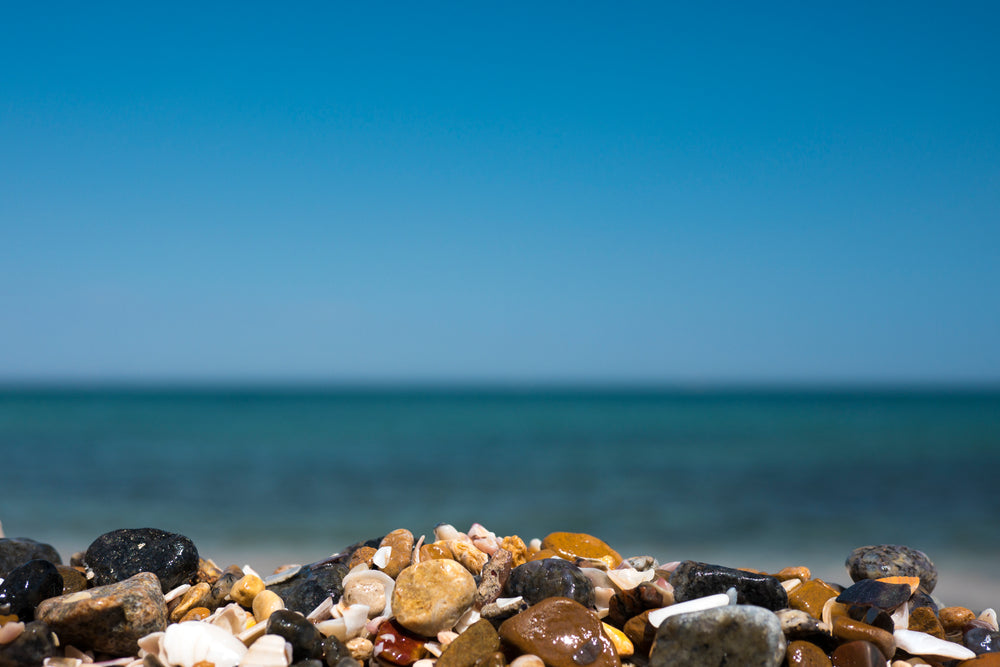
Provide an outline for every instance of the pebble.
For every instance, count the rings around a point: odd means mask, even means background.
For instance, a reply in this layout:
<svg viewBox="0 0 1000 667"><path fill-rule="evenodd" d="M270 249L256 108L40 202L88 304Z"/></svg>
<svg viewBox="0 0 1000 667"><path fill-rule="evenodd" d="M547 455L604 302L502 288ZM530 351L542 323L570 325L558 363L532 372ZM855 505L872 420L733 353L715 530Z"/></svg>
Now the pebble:
<svg viewBox="0 0 1000 667"><path fill-rule="evenodd" d="M199 569L199 554L193 542L185 536L152 528L137 529L122 529L106 533L95 540L88 548L84 557L84 561L89 571L93 573L93 583L97 586L112 584L125 580L141 572L150 572L156 575L164 593L183 583L192 583Z"/></svg>
<svg viewBox="0 0 1000 667"><path fill-rule="evenodd" d="M674 589L674 598L678 603L715 594L724 593L730 588L735 588L737 592L737 603L743 605L755 605L774 611L788 607L788 595L777 579L768 575L692 561L681 562L670 576L670 583Z"/></svg>
<svg viewBox="0 0 1000 667"><path fill-rule="evenodd" d="M51 658L57 655L57 647L53 637L52 630L44 623L40 621L26 623L23 630L12 642L0 645L0 667L23 667L27 665L40 665L47 658Z"/></svg>
<svg viewBox="0 0 1000 667"><path fill-rule="evenodd" d="M833 651L830 657L833 667L885 667L886 660L879 648L872 643L862 640L858 640L843 644Z"/></svg>
<svg viewBox="0 0 1000 667"><path fill-rule="evenodd" d="M926 633L941 639L945 639L945 631L938 617L930 607L922 606L911 610L909 614L909 621L907 629Z"/></svg>
<svg viewBox="0 0 1000 667"><path fill-rule="evenodd" d="M505 621L499 626L498 632L503 641L521 652L536 655L550 667L607 667L621 664L612 642L603 632L601 622L593 612L574 600L563 597L554 597L546 599Z"/></svg>
<svg viewBox="0 0 1000 667"><path fill-rule="evenodd" d="M293 577L281 582L267 587L282 599L286 608L304 614L309 614L328 597L339 599L343 594L342 580L349 570L346 564L349 557L322 560L302 567Z"/></svg>
<svg viewBox="0 0 1000 667"><path fill-rule="evenodd" d="M410 530L404 529L397 529L387 534L380 542L379 549L388 547L390 550L387 562L380 569L394 580L404 568L410 565L414 543L414 537Z"/></svg>
<svg viewBox="0 0 1000 667"><path fill-rule="evenodd" d="M806 641L794 641L789 643L786 650L786 661L789 667L831 667L831 661L824 651L816 645Z"/></svg>
<svg viewBox="0 0 1000 667"><path fill-rule="evenodd" d="M497 632L489 621L481 619L469 626L467 630L446 646L436 663L436 667L473 667L479 660L487 660L500 649L500 638Z"/></svg>
<svg viewBox="0 0 1000 667"><path fill-rule="evenodd" d="M320 658L327 652L324 648L324 639L316 626L299 613L283 609L279 609L270 614L266 622L266 634L271 635L279 635L292 646L292 660L296 662L307 659ZM341 657L338 642L337 647L337 658Z"/></svg>
<svg viewBox="0 0 1000 667"><path fill-rule="evenodd" d="M35 607L45 599L61 595L63 590L63 580L56 565L46 560L33 559L10 571L0 586L0 614L17 616L18 620L24 622L34 621Z"/></svg>
<svg viewBox="0 0 1000 667"><path fill-rule="evenodd" d="M453 560L436 559L412 565L403 570L397 578L392 597L392 609L400 625L422 636L431 637L444 630L450 630L473 604L476 591L476 582L467 569Z"/></svg>
<svg viewBox="0 0 1000 667"><path fill-rule="evenodd" d="M971 626L967 626L963 635L963 644L977 654L1000 652L1000 633L987 627Z"/></svg>
<svg viewBox="0 0 1000 667"><path fill-rule="evenodd" d="M845 617L839 617L834 620L832 631L834 636L846 642L861 640L870 642L878 647L886 659L890 659L895 652L895 644L893 634L882 629Z"/></svg>
<svg viewBox="0 0 1000 667"><path fill-rule="evenodd" d="M616 567L622 562L622 557L606 543L598 538L584 533L560 532L553 532L543 539L541 545L543 550L550 550L560 557L572 561L578 558L599 560L603 562L609 570Z"/></svg>
<svg viewBox="0 0 1000 667"><path fill-rule="evenodd" d="M375 634L373 645L373 656L383 662L388 662L395 665L411 665L427 655L427 651L424 640L411 634L398 624L390 620L382 622Z"/></svg>
<svg viewBox="0 0 1000 667"><path fill-rule="evenodd" d="M500 547L487 562L480 573L480 582L477 588L475 600L475 606L479 609L488 604L495 602L501 595L512 570L513 566L513 554Z"/></svg>
<svg viewBox="0 0 1000 667"><path fill-rule="evenodd" d="M760 606L733 605L669 617L659 628L649 662L650 667L671 667L675 665L740 665L744 667L779 667L786 655L786 642L776 615Z"/></svg>
<svg viewBox="0 0 1000 667"><path fill-rule="evenodd" d="M838 596L838 591L827 583L819 579L813 579L805 582L788 594L788 604L790 608L805 611L816 619L821 618L822 610L827 600Z"/></svg>
<svg viewBox="0 0 1000 667"><path fill-rule="evenodd" d="M256 623L266 622L274 612L284 609L284 604L280 597L272 591L267 590L263 590L254 597L251 607Z"/></svg>
<svg viewBox="0 0 1000 667"><path fill-rule="evenodd" d="M56 564L57 569L61 576L63 581L63 587L62 594L67 594L85 590L89 584L84 574L74 567Z"/></svg>
<svg viewBox="0 0 1000 667"><path fill-rule="evenodd" d="M31 560L38 559L46 560L59 566L62 562L59 554L51 545L28 538L0 538L0 579L5 579L11 571L23 565Z"/></svg>
<svg viewBox="0 0 1000 667"><path fill-rule="evenodd" d="M251 608L253 601L257 594L265 590L265 586L261 577L255 574L247 574L234 583L229 594L232 600L245 608Z"/></svg>
<svg viewBox="0 0 1000 667"><path fill-rule="evenodd" d="M585 607L591 607L594 603L594 585L581 569L572 563L558 558L550 558L531 561L512 569L504 589L504 597L523 597L528 604L532 605L551 597L564 597L573 599Z"/></svg>
<svg viewBox="0 0 1000 667"><path fill-rule="evenodd" d="M939 610L938 616L946 634L961 633L963 629L967 624L976 619L976 615L967 607L946 607Z"/></svg>
<svg viewBox="0 0 1000 667"><path fill-rule="evenodd" d="M921 551L902 545L877 545L860 547L852 551L845 563L851 578L855 582L865 579L874 579L893 576L919 576L922 591L932 594L937 582L937 571L931 560Z"/></svg>
<svg viewBox="0 0 1000 667"><path fill-rule="evenodd" d="M191 609L204 605L211 594L211 587L207 582L202 582L197 584L185 592L177 603L170 611L169 616L169 620L173 622L179 622Z"/></svg>
<svg viewBox="0 0 1000 667"><path fill-rule="evenodd" d="M836 601L843 604L867 606L891 611L908 601L912 594L910 586L903 584L894 584L872 579L862 579L840 593Z"/></svg>

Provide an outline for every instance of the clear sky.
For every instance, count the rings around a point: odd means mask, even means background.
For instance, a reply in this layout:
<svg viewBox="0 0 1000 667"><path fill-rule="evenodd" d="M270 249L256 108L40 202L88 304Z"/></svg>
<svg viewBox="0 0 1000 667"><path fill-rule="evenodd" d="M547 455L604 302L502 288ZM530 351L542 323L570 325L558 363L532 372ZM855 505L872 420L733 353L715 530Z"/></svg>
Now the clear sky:
<svg viewBox="0 0 1000 667"><path fill-rule="evenodd" d="M996 3L850 2L738 3L195 3L5 3L0 11L0 380L429 380L715 382L1000 381L1000 6Z"/></svg>

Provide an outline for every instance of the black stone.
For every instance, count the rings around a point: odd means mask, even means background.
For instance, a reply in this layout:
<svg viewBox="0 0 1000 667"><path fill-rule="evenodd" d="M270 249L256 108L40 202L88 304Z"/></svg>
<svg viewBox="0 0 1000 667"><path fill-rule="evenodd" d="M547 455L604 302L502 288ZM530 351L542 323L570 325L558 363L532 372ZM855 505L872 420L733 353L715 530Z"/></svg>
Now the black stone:
<svg viewBox="0 0 1000 667"><path fill-rule="evenodd" d="M504 588L504 597L522 596L530 606L550 597L566 597L572 599L589 608L594 606L594 586L581 569L572 563L558 558L549 558L535 561L530 561L512 569Z"/></svg>
<svg viewBox="0 0 1000 667"><path fill-rule="evenodd" d="M937 579L937 571L931 560L922 552L903 545L877 545L858 548L851 552L845 563L852 580L856 582L865 579L876 579L893 576L916 576L920 578L920 590L929 593L933 592Z"/></svg>
<svg viewBox="0 0 1000 667"><path fill-rule="evenodd" d="M309 621L300 613L286 609L274 611L267 620L266 633L281 636L291 644L293 652L292 661L297 662L303 660L323 658L323 636L313 623Z"/></svg>
<svg viewBox="0 0 1000 667"><path fill-rule="evenodd" d="M908 603L911 612L918 607L930 607L936 616L939 610L938 606L931 596L919 590L912 595Z"/></svg>
<svg viewBox="0 0 1000 667"><path fill-rule="evenodd" d="M304 566L292 577L279 583L268 586L268 590L275 592L283 601L287 609L305 614L309 614L328 597L333 597L337 601L343 594L342 578L348 573L347 560L350 554L342 553L336 556Z"/></svg>
<svg viewBox="0 0 1000 667"><path fill-rule="evenodd" d="M162 590L166 592L184 583L191 583L197 574L199 563L199 554L193 542L185 536L152 528L122 529L107 533L99 537L89 546L84 557L85 564L94 574L93 585L98 586L120 582L142 572L150 572L156 575L160 581Z"/></svg>
<svg viewBox="0 0 1000 667"><path fill-rule="evenodd" d="M303 659L305 660L298 661L291 664L290 667L325 667L325 663L318 659Z"/></svg>
<svg viewBox="0 0 1000 667"><path fill-rule="evenodd" d="M895 624L890 614L886 611L877 607L869 607L854 605L848 608L848 616L854 620L882 629L892 634L895 629Z"/></svg>
<svg viewBox="0 0 1000 667"><path fill-rule="evenodd" d="M729 588L735 588L737 593L737 603L743 605L755 605L774 611L788 607L787 593L777 578L764 574L758 574L726 567L691 561L683 561L670 576L670 582L674 589L675 602L682 602L715 594L725 593Z"/></svg>
<svg viewBox="0 0 1000 667"><path fill-rule="evenodd" d="M35 607L44 600L63 594L63 578L54 564L46 560L34 559L11 571L0 587L0 614L6 615L15 614L21 622L33 621Z"/></svg>
<svg viewBox="0 0 1000 667"><path fill-rule="evenodd" d="M1000 652L1000 632L995 631L990 628L970 624L965 630L963 634L963 644L968 648L978 655L995 652Z"/></svg>
<svg viewBox="0 0 1000 667"><path fill-rule="evenodd" d="M350 652L343 643L334 636L325 637L322 643L323 658L327 667L335 667L340 660L346 658L350 658Z"/></svg>
<svg viewBox="0 0 1000 667"><path fill-rule="evenodd" d="M0 538L0 578L6 578L11 571L31 560L42 559L58 565L62 563L60 556L56 550L50 545L27 538Z"/></svg>
<svg viewBox="0 0 1000 667"><path fill-rule="evenodd" d="M331 667L362 667L362 664L357 660L349 656L345 657L341 658L336 662L327 664Z"/></svg>
<svg viewBox="0 0 1000 667"><path fill-rule="evenodd" d="M868 579L863 579L846 589L836 598L836 602L851 605L856 605L868 607L875 607L885 610L893 610L908 601L912 592L908 584L895 584Z"/></svg>
<svg viewBox="0 0 1000 667"><path fill-rule="evenodd" d="M18 637L8 644L0 646L0 667L39 667L47 657L52 657L56 655L57 649L52 632L48 625L40 621L34 621L26 624L24 630Z"/></svg>

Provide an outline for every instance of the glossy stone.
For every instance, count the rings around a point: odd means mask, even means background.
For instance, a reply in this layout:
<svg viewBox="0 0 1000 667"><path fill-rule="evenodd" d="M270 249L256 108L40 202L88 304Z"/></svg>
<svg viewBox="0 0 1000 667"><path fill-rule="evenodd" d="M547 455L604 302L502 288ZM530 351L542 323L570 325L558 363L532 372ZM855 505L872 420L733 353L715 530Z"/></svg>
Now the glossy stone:
<svg viewBox="0 0 1000 667"><path fill-rule="evenodd" d="M670 583L674 588L674 601L681 602L725 592L733 586L737 592L737 602L741 605L754 605L774 611L788 607L788 595L777 579L768 575L692 561L684 561L675 569L670 578Z"/></svg>
<svg viewBox="0 0 1000 667"><path fill-rule="evenodd" d="M572 561L578 558L600 560L610 569L615 567L623 561L620 554L599 538L583 533L561 532L553 532L543 539L541 545L543 550L550 550L560 557Z"/></svg>
<svg viewBox="0 0 1000 667"><path fill-rule="evenodd" d="M29 561L37 559L46 560L57 565L63 564L59 555L51 545L39 542L29 538L0 538L0 578L5 579L11 571L23 565Z"/></svg>
<svg viewBox="0 0 1000 667"><path fill-rule="evenodd" d="M831 634L831 628L820 620L801 610L791 609L785 609L775 612L781 626L783 633L788 641L805 641L816 645L828 653L840 642L834 640Z"/></svg>
<svg viewBox="0 0 1000 667"><path fill-rule="evenodd" d="M511 572L504 589L504 597L522 596L529 604L536 604L549 597L563 597L573 599L585 607L592 607L594 603L594 587L589 578L575 565L564 560L552 558L535 561L529 561L515 568Z"/></svg>
<svg viewBox="0 0 1000 667"><path fill-rule="evenodd" d="M850 606L848 610L848 616L852 619L881 629L891 634L895 629L895 623L890 614L886 611L877 607Z"/></svg>
<svg viewBox="0 0 1000 667"><path fill-rule="evenodd" d="M302 614L285 609L281 609L271 613L266 622L266 633L281 636L291 644L293 652L292 661L296 662L307 659L316 659L324 657L324 638L315 625L306 619Z"/></svg>
<svg viewBox="0 0 1000 667"><path fill-rule="evenodd" d="M489 621L481 619L470 626L446 647L437 661L435 667L472 667L482 660L487 659L500 648L500 636Z"/></svg>
<svg viewBox="0 0 1000 667"><path fill-rule="evenodd" d="M643 582L634 588L616 592L609 601L609 612L605 620L615 626L622 627L631 618L647 610L659 608L673 604L675 600L672 595L649 582Z"/></svg>
<svg viewBox="0 0 1000 667"><path fill-rule="evenodd" d="M620 660L611 642L603 632L601 622L594 613L573 599L562 597L549 597L500 624L499 634L503 641L520 652L538 656L550 667L608 667L621 665Z"/></svg>
<svg viewBox="0 0 1000 667"><path fill-rule="evenodd" d="M34 620L35 607L45 599L61 595L63 588L63 580L56 565L46 560L35 559L29 561L11 571L0 586L0 615L16 615L21 622L28 622Z"/></svg>
<svg viewBox="0 0 1000 667"><path fill-rule="evenodd" d="M695 612L680 614L667 618L659 628L649 661L650 667L673 667L677 665L695 665L709 667L728 665L739 665L743 667L778 667L786 655L786 642L775 614L759 606L743 605L731 605Z"/></svg>
<svg viewBox="0 0 1000 667"><path fill-rule="evenodd" d="M831 661L823 650L814 644L802 640L789 643L786 650L786 660L789 667L831 667Z"/></svg>
<svg viewBox="0 0 1000 667"><path fill-rule="evenodd" d="M380 625L373 641L374 645L374 657L380 661L403 666L412 664L426 655L425 643L422 638L415 636L393 621L389 620L384 622Z"/></svg>
<svg viewBox="0 0 1000 667"><path fill-rule="evenodd" d="M211 593L211 588L209 584L205 582L201 582L187 590L170 610L169 619L172 622L178 622L192 609L200 606L204 606Z"/></svg>
<svg viewBox="0 0 1000 667"><path fill-rule="evenodd" d="M251 608L253 601L257 594L264 590L265 586L263 581L257 574L246 574L234 583L229 594L232 600L245 608Z"/></svg>
<svg viewBox="0 0 1000 667"><path fill-rule="evenodd" d="M803 583L788 594L788 604L790 608L804 611L817 619L821 618L823 608L827 600L838 595L838 591L824 581L816 578Z"/></svg>
<svg viewBox="0 0 1000 667"><path fill-rule="evenodd" d="M970 624L965 630L963 634L963 644L977 654L991 653L1000 652L1000 633L990 628Z"/></svg>
<svg viewBox="0 0 1000 667"><path fill-rule="evenodd" d="M969 660L964 660L957 663L955 667L1000 667L1000 653L986 653Z"/></svg>
<svg viewBox="0 0 1000 667"><path fill-rule="evenodd" d="M329 596L338 601L343 594L342 579L349 572L346 564L350 555L342 555L303 566L296 575L286 580L266 587L282 599L287 609L305 614L309 614Z"/></svg>
<svg viewBox="0 0 1000 667"><path fill-rule="evenodd" d="M887 660L895 653L895 642L892 634L881 629L852 619L848 617L836 617L833 623L833 635L846 642L861 640L869 642L877 646Z"/></svg>
<svg viewBox="0 0 1000 667"><path fill-rule="evenodd" d="M487 562L481 572L480 579L475 598L475 607L480 610L484 605L494 602L503 592L504 587L513 567L513 555L501 547Z"/></svg>
<svg viewBox="0 0 1000 667"><path fill-rule="evenodd" d="M84 557L85 565L94 574L93 583L96 587L123 581L141 572L150 572L156 575L162 587L162 591L166 592L181 584L193 582L199 567L199 556L195 545L185 536L152 528L122 529L107 533L97 538L88 548Z"/></svg>
<svg viewBox="0 0 1000 667"><path fill-rule="evenodd" d="M632 642L636 654L648 656L656 636L657 628L648 622L649 611L645 611L640 614L629 619L623 626L623 631L627 638Z"/></svg>
<svg viewBox="0 0 1000 667"><path fill-rule="evenodd" d="M940 609L938 615L941 623L946 634L950 634L962 632L965 626L972 621L976 619L976 615L969 609L965 607L952 606Z"/></svg>
<svg viewBox="0 0 1000 667"><path fill-rule="evenodd" d="M425 637L435 637L439 631L451 629L462 615L473 605L476 588L475 580L463 566L452 560L436 559L415 564L403 570L397 578L392 597L392 608L398 622L403 627Z"/></svg>
<svg viewBox="0 0 1000 667"><path fill-rule="evenodd" d="M937 579L937 571L931 560L921 551L902 545L876 545L857 548L851 552L845 563L852 580L856 582L865 579L875 579L892 576L916 576L920 578L922 590L927 593L933 592Z"/></svg>
<svg viewBox="0 0 1000 667"><path fill-rule="evenodd" d="M875 607L886 610L893 610L909 600L912 594L909 586L905 584L894 584L882 582L871 579L862 579L839 594L836 601L842 604Z"/></svg>
<svg viewBox="0 0 1000 667"><path fill-rule="evenodd" d="M243 577L243 573L241 569L235 566L229 566L211 585L211 590L206 602L206 606L213 609L223 605L233 586L237 581Z"/></svg>
<svg viewBox="0 0 1000 667"><path fill-rule="evenodd" d="M391 531L380 541L379 548L390 548L390 554L385 565L379 568L394 580L404 568L410 565L414 543L414 537L411 531L404 528Z"/></svg>
<svg viewBox="0 0 1000 667"><path fill-rule="evenodd" d="M52 631L44 622L34 621L26 624L22 633L10 643L0 645L0 667L21 667L41 665L46 658L56 656L58 650L52 636Z"/></svg>
<svg viewBox="0 0 1000 667"><path fill-rule="evenodd" d="M838 647L830 656L833 667L885 667L886 659L878 647L867 641L859 640L846 643Z"/></svg>

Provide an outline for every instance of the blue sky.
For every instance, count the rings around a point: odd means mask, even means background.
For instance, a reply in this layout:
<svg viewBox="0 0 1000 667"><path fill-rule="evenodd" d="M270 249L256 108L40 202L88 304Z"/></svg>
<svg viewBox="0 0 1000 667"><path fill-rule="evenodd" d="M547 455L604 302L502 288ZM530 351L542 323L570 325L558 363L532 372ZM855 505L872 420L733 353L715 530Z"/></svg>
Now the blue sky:
<svg viewBox="0 0 1000 667"><path fill-rule="evenodd" d="M1000 40L1000 11L994 3L781 3L763 9L733 4L306 3L283 8L271 3L79 3L3 6L0 27L0 380L428 380L713 382L1000 381Z"/></svg>

